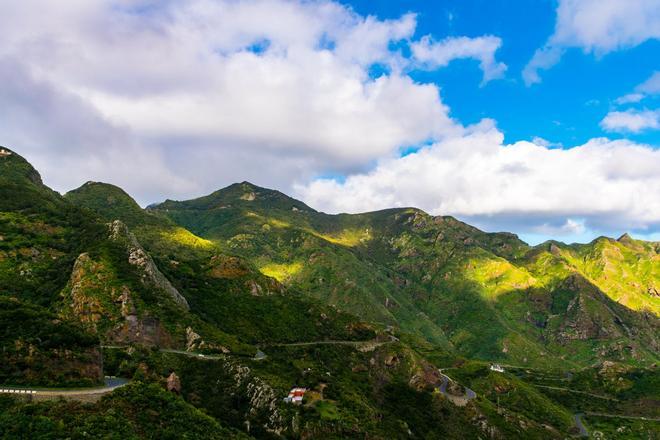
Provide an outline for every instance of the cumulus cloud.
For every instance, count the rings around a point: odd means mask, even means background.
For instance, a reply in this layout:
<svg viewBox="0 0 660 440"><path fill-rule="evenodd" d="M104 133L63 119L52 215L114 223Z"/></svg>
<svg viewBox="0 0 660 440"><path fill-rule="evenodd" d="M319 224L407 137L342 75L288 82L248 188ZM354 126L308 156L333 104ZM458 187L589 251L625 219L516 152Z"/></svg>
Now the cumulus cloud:
<svg viewBox="0 0 660 440"><path fill-rule="evenodd" d="M548 69L557 64L566 48L580 48L586 53L593 53L599 56L618 50L636 46L647 40L660 38L660 3L656 0L560 0L556 12L555 30L543 47L537 50L523 71L523 78L527 85L540 82L539 70Z"/></svg>
<svg viewBox="0 0 660 440"><path fill-rule="evenodd" d="M19 59L22 70L63 107L74 101L82 111L71 111L70 119L84 115L92 124L51 123L56 117L30 105L33 83L13 89L15 103L21 101L33 120L31 128L17 123L0 137L0 142L15 148L42 165L46 180L62 190L75 179L89 177L71 173L51 181L61 170L55 164L66 149L79 151L71 160L123 150L125 157L139 151L148 151L162 173L150 185L165 194L189 194L193 189L210 190L229 182L221 171L248 168L263 157L279 157L282 169L303 174L308 167L345 171L361 168L380 157L395 153L400 148L461 133L463 126L451 118L435 84L415 83L407 73L418 65L395 44L413 44L417 17L410 13L389 21L357 14L352 9L332 1L253 0L249 2L198 0L187 2L168 2L103 0L96 2L77 0L62 5L43 0L1 1L0 68L9 72ZM455 39L439 68L453 57L473 57L480 60L486 80L497 76L504 67L493 58L500 39L490 37L473 39ZM206 172L202 152L246 161ZM261 173L261 183L286 188L291 178L283 180L275 169ZM200 158L194 169L180 168L181 156ZM369 74L373 65L382 66L385 73L375 78ZM173 189L172 175L180 175L183 180ZM122 183L146 180L149 172ZM137 191L143 201L155 191ZM194 179L206 179L196 186ZM74 167L84 170L86 163ZM66 142L56 141L64 135Z"/></svg>
<svg viewBox="0 0 660 440"><path fill-rule="evenodd" d="M368 76L368 66L376 62L396 67L401 56L387 47L392 42L413 36L416 18L409 14L397 20L380 21L371 17L363 17L334 2L293 2L273 0L246 2L196 0L185 3L111 2L79 2L63 5L45 1L27 0L23 2L2 2L0 53L0 70L10 76L19 64L22 70L3 83L3 111L14 109L3 121L2 143L19 150L42 167L47 181L64 190L73 177L60 176L64 157L80 163L70 165L81 181L89 176L91 157L120 170L133 169L131 180L115 174L115 180L134 188L152 178L151 186L160 186L160 194L187 193L197 188L189 181L206 178L207 191L230 181L217 179L217 172L233 168L223 161L207 173L203 153L241 162L232 167L248 169L266 157L283 157L280 168L295 172L322 161L336 167L352 167L400 147L461 129L451 120L435 86L418 84L397 72L374 79ZM126 168L122 160L105 160L111 151L122 151L125 158L150 152L148 162ZM278 172L264 172L265 183L278 184ZM199 159L191 168L180 168L181 157ZM136 191L143 201L156 191ZM171 178L174 174L189 178L187 183ZM264 51L253 50L260 43Z"/></svg>
<svg viewBox="0 0 660 440"><path fill-rule="evenodd" d="M452 37L436 42L432 37L427 35L417 42L412 44L411 48L414 58L429 68L434 69L448 65L452 60L466 58L478 60L483 74L483 83L503 76L507 68L506 64L496 61L495 53L502 45L501 39L494 36L485 36L473 38L463 37Z"/></svg>
<svg viewBox="0 0 660 440"><path fill-rule="evenodd" d="M638 133L645 130L654 129L660 129L660 110L638 110L630 109L625 111L612 111L607 114L600 124L603 129L614 132L623 132Z"/></svg>
<svg viewBox="0 0 660 440"><path fill-rule="evenodd" d="M405 157L383 160L370 172L351 175L344 182L328 179L320 179L297 187L298 194L309 204L330 212L355 212L393 207L417 206L433 214L454 215L489 229L509 229L514 225L515 231L533 233L574 234L583 232L585 228L607 231L627 229L656 230L660 225L660 173L660 150L622 140L594 139L583 145L568 149L553 149L525 141L503 144L503 134L493 126L483 123L464 136L444 140Z"/></svg>
<svg viewBox="0 0 660 440"><path fill-rule="evenodd" d="M175 174L168 166L160 149L144 144L136 144L128 128L116 125L105 119L88 103L76 96L59 90L49 83L35 79L22 64L20 59L0 58L0 106L2 113L0 120L1 144L17 149L28 158L39 171L46 171L49 184L59 189L71 189L88 180L101 180L121 185L130 192L139 193L148 198L158 197L162 192L162 182L169 181L172 187L185 191L192 191L196 185Z"/></svg>

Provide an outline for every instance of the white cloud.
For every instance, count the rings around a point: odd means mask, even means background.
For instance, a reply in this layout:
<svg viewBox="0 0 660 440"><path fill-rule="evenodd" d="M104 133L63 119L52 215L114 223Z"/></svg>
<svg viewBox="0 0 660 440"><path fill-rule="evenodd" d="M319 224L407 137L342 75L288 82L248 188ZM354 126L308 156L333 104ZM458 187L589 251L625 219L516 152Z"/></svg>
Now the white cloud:
<svg viewBox="0 0 660 440"><path fill-rule="evenodd" d="M660 71L655 71L647 80L635 87L635 92L623 96L616 99L615 103L620 105L639 102L648 97L660 94Z"/></svg>
<svg viewBox="0 0 660 440"><path fill-rule="evenodd" d="M554 32L543 48L538 49L523 71L523 77L527 85L540 82L539 70L548 69L558 63L565 48L580 48L586 53L593 53L600 56L613 51L637 46L647 40L660 38L660 3L656 0L560 0L556 13L557 14Z"/></svg>
<svg viewBox="0 0 660 440"><path fill-rule="evenodd" d="M644 100L645 95L640 93L631 93L620 97L615 100L615 103L620 105L640 102L643 98Z"/></svg>
<svg viewBox="0 0 660 440"><path fill-rule="evenodd" d="M573 236L583 234L586 230L586 228L583 221L570 218L567 218L563 224L556 225L547 223L532 227L532 233L547 236L563 236L568 235Z"/></svg>
<svg viewBox="0 0 660 440"><path fill-rule="evenodd" d="M507 68L506 64L496 61L495 53L502 45L501 39L494 36L485 36L473 38L463 37L452 37L436 42L432 37L427 35L417 42L410 45L414 58L429 68L434 69L448 65L452 60L464 58L474 59L480 61L480 67L483 72L483 83L503 76Z"/></svg>
<svg viewBox="0 0 660 440"><path fill-rule="evenodd" d="M23 71L64 106L67 101L77 101L89 119L99 122L86 126L41 124L56 117L29 106L33 84L14 90L13 102L22 101L34 125L15 125L0 135L0 142L43 164L46 181L60 172L55 159L64 149L77 149L81 158L121 148L127 156L140 147L153 152L167 170L157 183L163 194L171 194L174 173L190 181L203 177L202 190L211 190L230 182L222 175L180 168L177 156L197 156L196 151L214 151L246 161L233 169L259 162L262 157L280 157L280 168L298 172L310 165L318 169L353 170L406 146L462 132L462 126L451 119L435 85L415 83L405 72L414 66L391 43L412 41L417 20L412 13L390 21L361 16L339 3L324 1L257 0L248 2L197 0L187 2L111 1L54 3L46 0L0 1L0 27L3 31L0 47L1 69L9 71L19 59ZM262 183L286 188L290 178L282 180L279 171L264 172ZM388 73L373 79L368 70L375 63L386 66ZM67 137L67 142L56 142L52 129ZM23 141L37 136L43 144ZM181 192L191 186L181 184L174 189ZM148 196L141 190L137 195L142 201ZM76 177L73 171L65 181L69 183ZM62 191L63 181L54 181Z"/></svg>
<svg viewBox="0 0 660 440"><path fill-rule="evenodd" d="M557 64L560 60L564 52L563 48L551 46L547 46L537 50L532 58L523 70L522 74L524 82L528 86L542 81L539 74L539 70L546 70Z"/></svg>
<svg viewBox="0 0 660 440"><path fill-rule="evenodd" d="M614 132L625 132L638 133L645 130L654 129L660 129L660 110L653 111L651 110L638 110L630 109L625 111L612 111L607 114L600 124L603 129Z"/></svg>
<svg viewBox="0 0 660 440"><path fill-rule="evenodd" d="M416 16L410 13L392 21L362 16L336 2L287 0L156 2L149 0L71 0L67 2L0 0L0 110L0 144L17 150L40 168L47 184L66 191L88 180L105 180L122 186L144 204L167 197L186 198L206 193L242 179L290 192L296 179L306 200L325 209L360 211L379 207L416 205L436 213L453 213L504 229L579 230L569 219L589 225L610 221L642 228L657 223L657 152L627 142L596 141L569 151L550 149L551 142L502 144L502 136L488 120L467 129L451 118L436 85L415 83L408 73L416 67L439 68L460 57L479 61L485 81L503 75L505 66L494 57L502 42L494 36L415 41ZM329 171L349 174L345 184L313 179L315 175ZM398 149L430 141L434 144L404 158L398 158ZM375 62L385 73L374 79L369 73ZM415 54L413 58L399 47L408 45Z"/></svg>
<svg viewBox="0 0 660 440"><path fill-rule="evenodd" d="M122 185L127 191L141 194L146 198L155 197L162 192L162 183L167 182L171 187L186 191L195 190L195 184L179 176L168 167L161 150L152 146L136 144L129 130L111 123L100 116L91 105L76 96L61 92L48 83L36 80L24 67L19 59L0 58L0 106L3 115L0 119L0 144L16 149L28 158L39 171L46 172L49 184L60 190L70 189L88 180L101 180Z"/></svg>
<svg viewBox="0 0 660 440"><path fill-rule="evenodd" d="M637 86L635 90L639 93L647 95L655 95L660 94L660 71L655 71L648 79L641 84Z"/></svg>
<svg viewBox="0 0 660 440"><path fill-rule="evenodd" d="M309 204L329 212L356 212L392 207L417 206L433 214L454 215L490 229L513 229L519 232L566 234L579 234L587 227L602 231L626 229L657 229L660 224L660 151L626 141L593 140L584 145L568 149L552 149L524 141L503 145L503 134L493 127L483 123L464 136L445 140L405 157L382 160L373 171L350 175L343 183L327 179L320 179L297 187L298 194Z"/></svg>
<svg viewBox="0 0 660 440"><path fill-rule="evenodd" d="M536 136L532 138L531 142L539 146L540 146L548 148L553 147L563 147L563 144L558 142L553 142L548 140L541 137Z"/></svg>

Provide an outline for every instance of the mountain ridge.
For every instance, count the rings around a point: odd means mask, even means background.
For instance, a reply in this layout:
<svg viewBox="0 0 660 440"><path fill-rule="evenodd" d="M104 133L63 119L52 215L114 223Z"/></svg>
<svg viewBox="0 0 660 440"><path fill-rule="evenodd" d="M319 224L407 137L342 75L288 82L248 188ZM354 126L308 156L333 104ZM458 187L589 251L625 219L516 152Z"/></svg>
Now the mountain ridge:
<svg viewBox="0 0 660 440"><path fill-rule="evenodd" d="M511 233L487 233L449 216L432 216L416 208L397 208L358 214L325 215L284 194L240 182L193 201L169 201L143 210L128 193L114 185L90 182L61 196L33 177L32 166L14 153L0 157L0 169L17 172L0 174L0 230L0 303L9 305L0 315L8 330L0 340L3 361L0 376L4 383L76 385L98 383L102 374L133 378L133 385L93 406L53 406L73 414L63 422L43 404L32 406L0 401L0 408L9 408L27 433L29 414L55 420L60 434L76 426L93 427L98 434L108 429L97 417L112 414L117 404L139 414L129 422L138 437L154 429L153 420L139 417L141 411L153 412L154 404L138 397L143 392L201 420L195 406L215 421L204 422L212 431L258 438L368 437L373 438L564 438L574 432L573 414L586 409L614 412L609 402L617 402L615 410L634 415L651 402L643 414L653 417L659 347L657 314L645 310L656 305L658 245L625 237L595 240L592 244L570 245L553 242L531 247ZM282 401L293 385L308 389L301 407L292 406ZM608 398L602 402L575 399L595 387ZM0 434L14 431L15 423L0 414ZM555 385L577 387L578 394L557 394ZM493 362L505 364L506 372L493 371ZM171 433L184 428L160 424Z"/></svg>

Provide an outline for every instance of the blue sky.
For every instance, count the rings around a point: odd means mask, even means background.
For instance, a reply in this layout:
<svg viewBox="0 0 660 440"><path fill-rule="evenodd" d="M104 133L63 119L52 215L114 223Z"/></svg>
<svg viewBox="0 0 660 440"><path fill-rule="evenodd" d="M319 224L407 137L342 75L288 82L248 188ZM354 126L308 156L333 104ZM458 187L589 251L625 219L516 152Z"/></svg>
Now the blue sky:
<svg viewBox="0 0 660 440"><path fill-rule="evenodd" d="M628 231L643 239L660 239L660 4L657 0L468 0L458 1L206 0L167 2L152 0L74 0L56 4L47 0L0 1L3 37L0 41L0 144L20 152L41 171L45 182L62 193L93 179L121 185L143 205L163 200L198 197L232 183L246 180L286 192L325 212L358 212L400 206L416 206L436 215L453 215L488 231L508 230L534 244L550 238L584 242L601 235L616 236Z"/></svg>
<svg viewBox="0 0 660 440"><path fill-rule="evenodd" d="M594 137L627 138L653 145L660 145L660 130L637 133L604 132L599 123L612 108L658 108L658 99L647 99L642 105L618 106L614 100L628 93L644 81L656 70L660 69L660 40L649 40L635 47L599 56L584 53L580 48L573 48L562 58L561 62L543 74L543 83L527 87L520 74L538 47L542 46L554 30L556 2L549 0L412 1L353 1L347 3L362 15L374 14L381 18L396 18L408 12L415 12L418 16L417 35L432 34L439 39L451 36L464 36L475 37L488 34L500 37L504 41L496 57L508 65L506 77L479 88L481 74L474 60L455 60L448 68L430 72L414 71L411 76L420 82L433 82L441 87L444 101L450 106L452 115L466 124L477 122L484 117L494 118L505 135L507 143L539 137L568 146L579 145Z"/></svg>

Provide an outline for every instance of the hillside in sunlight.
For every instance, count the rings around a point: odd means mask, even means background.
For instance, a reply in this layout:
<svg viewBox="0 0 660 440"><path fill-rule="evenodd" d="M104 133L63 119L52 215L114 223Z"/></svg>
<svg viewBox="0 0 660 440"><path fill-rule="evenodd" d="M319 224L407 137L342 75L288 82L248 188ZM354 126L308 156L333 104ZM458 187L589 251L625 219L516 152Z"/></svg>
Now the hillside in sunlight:
<svg viewBox="0 0 660 440"><path fill-rule="evenodd" d="M532 248L510 233L486 233L450 217L434 217L414 208L394 209L355 215L326 215L280 193L243 182L195 200L181 202L167 201L149 210L168 218L221 248L246 258L265 274L275 277L283 284L363 318L399 328L445 348L454 349L467 356L532 365L569 362L579 366L606 359L651 365L657 360L660 301L656 290L660 275L660 245L623 238L618 241L602 238L584 246L547 243Z"/></svg>
<svg viewBox="0 0 660 440"><path fill-rule="evenodd" d="M510 233L485 233L452 217L432 216L412 207L351 215L327 215L281 193L242 182L192 201L170 201L143 210L124 190L106 183L89 182L63 196L44 186L37 171L15 152L0 157L0 301L1 387L100 387L105 376L116 376L131 383L93 401L42 401L0 394L0 437L49 438L120 435L136 438L481 438L564 438L577 433L575 415L584 412L625 414L624 428L637 433L657 430L658 396L660 245L623 236L617 240L602 237L585 246L549 242L532 248ZM284 401L293 386L306 388L300 406ZM587 417L587 421L607 433L616 433L620 426ZM503 364L505 371L492 370L492 362Z"/></svg>

